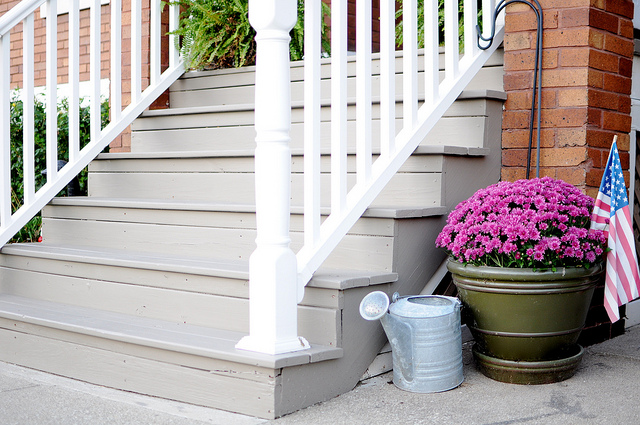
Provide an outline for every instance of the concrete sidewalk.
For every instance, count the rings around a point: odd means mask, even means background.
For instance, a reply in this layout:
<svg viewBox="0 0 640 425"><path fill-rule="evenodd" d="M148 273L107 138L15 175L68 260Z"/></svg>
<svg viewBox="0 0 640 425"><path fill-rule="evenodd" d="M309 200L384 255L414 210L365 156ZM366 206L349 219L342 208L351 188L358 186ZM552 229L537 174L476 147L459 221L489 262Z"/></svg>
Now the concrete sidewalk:
<svg viewBox="0 0 640 425"><path fill-rule="evenodd" d="M344 395L273 421L269 421L110 389L83 383L11 365L0 363L0 424L32 424L37 425L60 424L205 424L238 425L271 424L279 425L298 424L330 425L347 424L483 424L487 425L528 424L640 424L640 325L627 330L624 335L604 343L588 347L581 366L573 378L556 384L529 386L505 384L489 380L474 369L469 344L464 347L465 381L458 389L436 394L415 394L402 391L390 383L391 373L376 378Z"/></svg>

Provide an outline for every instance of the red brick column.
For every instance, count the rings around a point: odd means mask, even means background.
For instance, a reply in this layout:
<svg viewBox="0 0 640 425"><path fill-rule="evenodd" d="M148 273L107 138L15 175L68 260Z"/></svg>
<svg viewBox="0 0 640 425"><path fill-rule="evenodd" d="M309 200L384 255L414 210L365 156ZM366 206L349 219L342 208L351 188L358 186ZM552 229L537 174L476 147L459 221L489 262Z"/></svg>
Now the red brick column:
<svg viewBox="0 0 640 425"><path fill-rule="evenodd" d="M613 136L618 133L620 151L629 151L631 73L633 52L633 2L625 0L541 0L544 16L542 92L541 174L562 179L579 187L592 196L596 194ZM507 93L503 123L502 177L505 181L524 177L533 73L535 38L535 16L527 5L515 4L509 7L506 16L504 87ZM623 165L628 166L628 153L620 152Z"/></svg>
<svg viewBox="0 0 640 425"><path fill-rule="evenodd" d="M562 179L580 188L594 198L598 190L614 135L618 135L618 145L623 166L628 169L629 161L630 104L633 45L633 2L626 0L540 0L544 12L541 133L541 175ZM534 14L525 4L515 4L508 7L506 16L504 85L507 96L503 117L502 152L502 179L511 181L525 177L526 154L533 73L536 23ZM624 320L611 325L603 306L603 284L596 290L581 343L586 344L603 340L624 332ZM535 160L536 154L534 149L531 176L535 177ZM629 182L628 172L624 178Z"/></svg>

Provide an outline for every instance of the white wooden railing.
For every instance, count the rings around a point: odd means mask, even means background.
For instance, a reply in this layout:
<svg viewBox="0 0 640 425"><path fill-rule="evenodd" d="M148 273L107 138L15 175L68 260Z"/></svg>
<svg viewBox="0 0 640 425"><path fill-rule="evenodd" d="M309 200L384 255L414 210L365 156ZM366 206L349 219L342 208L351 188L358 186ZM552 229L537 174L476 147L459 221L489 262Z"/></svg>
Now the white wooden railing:
<svg viewBox="0 0 640 425"><path fill-rule="evenodd" d="M0 247L4 244L32 218L137 117L185 71L173 35L169 41L170 54L168 69L161 71L161 0L151 0L149 85L142 91L142 0L131 0L130 30L131 38L131 70L130 75L131 103L123 109L122 104L122 0L110 0L110 123L101 130L101 99L100 94L101 58L101 0L92 0L90 14L90 78L91 92L89 96L91 120L90 142L80 150L79 130L80 32L79 15L79 0L70 0L68 32L68 71L70 91L69 102L69 162L58 172L57 131L57 87L58 59L57 0L24 0L0 18L0 171ZM11 204L10 147L10 47L13 29L21 25L23 52L22 88L24 134L24 197L22 205L13 213ZM45 3L47 4L46 29L46 156L47 182L37 191L35 185L34 149L34 13ZM170 6L170 31L177 28L179 12L177 6Z"/></svg>
<svg viewBox="0 0 640 425"><path fill-rule="evenodd" d="M290 151L289 147L290 111L289 73L287 47L289 30L295 23L296 0L250 0L250 21L257 31L258 53L256 76L256 200L258 231L257 248L250 260L250 335L240 341L238 348L273 354L306 349L310 345L297 335L297 303L302 300L304 288L314 273L459 95L503 40L503 20L499 20L493 45L487 50L478 50L476 27L478 13L476 0L464 0L464 50L460 53L458 23L458 0L444 0L445 65L442 73L438 67L439 50L437 1L425 1L425 34L424 57L425 101L420 104L418 98L417 0L403 0L402 88L396 88L395 0L380 0L381 69L380 74L380 154L374 161L372 151L371 0L356 0L356 185L347 191L347 0L332 0L331 7L331 214L321 223L320 209L320 46L321 0L305 0L305 144L304 148L305 202L304 246L295 256L289 247ZM491 31L495 0L482 0L483 26L486 36ZM396 127L396 104L399 93L402 99L402 127Z"/></svg>

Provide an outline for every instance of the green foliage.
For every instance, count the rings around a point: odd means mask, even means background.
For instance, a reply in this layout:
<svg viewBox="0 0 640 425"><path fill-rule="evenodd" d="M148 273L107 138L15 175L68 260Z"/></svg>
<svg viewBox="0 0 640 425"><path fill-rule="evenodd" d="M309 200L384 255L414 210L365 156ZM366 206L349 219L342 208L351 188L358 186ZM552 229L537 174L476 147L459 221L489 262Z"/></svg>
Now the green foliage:
<svg viewBox="0 0 640 425"><path fill-rule="evenodd" d="M11 197L12 211L16 211L23 203L24 197L23 125L23 102L14 94L10 107ZM36 191L46 183L46 176L41 174L46 168L46 116L44 103L36 98L34 102L34 149L35 185ZM68 146L69 137L68 132L68 121L69 105L67 100L63 99L57 106L58 136L58 159L68 161L69 157ZM40 234L41 218L39 214L31 220L10 242L35 242ZM80 144L82 148L90 142L90 107L81 107L79 112L80 116ZM102 127L107 125L109 118L109 103L105 100L101 106L101 115ZM87 186L87 169L85 168L78 176L81 191L86 192ZM60 194L65 194L66 188Z"/></svg>
<svg viewBox="0 0 640 425"><path fill-rule="evenodd" d="M181 52L185 58L188 68L195 69L202 69L206 67L212 69L238 67L255 64L256 55L255 32L248 21L248 0L176 0L166 3L179 5L183 11L181 15L180 27L172 33L181 36ZM304 11L304 0L298 0L298 21L291 32L291 38L290 51L292 60L301 60L303 55L304 31L303 15ZM322 45L325 51L329 52L329 42L327 34L327 25L323 19L322 28ZM323 3L323 14L329 15L329 6Z"/></svg>
<svg viewBox="0 0 640 425"><path fill-rule="evenodd" d="M418 47L423 49L424 45L424 2L419 2L418 5ZM444 0L438 0L438 21L440 45L444 44ZM459 43L460 47L463 48L463 33L464 27L463 0L458 0L458 21ZM403 42L403 26L401 18L403 10L401 5L396 14L396 19L399 20L396 26L396 42L399 47ZM478 24L481 25L482 10L479 9L478 16ZM402 6L402 0L399 0L399 1Z"/></svg>

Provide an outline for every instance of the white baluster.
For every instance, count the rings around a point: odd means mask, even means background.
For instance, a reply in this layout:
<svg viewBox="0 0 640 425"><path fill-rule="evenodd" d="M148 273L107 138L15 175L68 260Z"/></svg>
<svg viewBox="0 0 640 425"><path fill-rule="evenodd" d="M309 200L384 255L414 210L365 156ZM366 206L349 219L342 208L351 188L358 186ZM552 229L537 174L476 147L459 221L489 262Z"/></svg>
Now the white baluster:
<svg viewBox="0 0 640 425"><path fill-rule="evenodd" d="M439 99L439 44L438 21L438 1L428 1L425 3L424 16L425 21L424 24L425 35L424 33L425 47L424 57L425 65L425 105L433 105Z"/></svg>
<svg viewBox="0 0 640 425"><path fill-rule="evenodd" d="M47 181L50 182L54 181L57 174L57 72L57 0L49 0L48 15L46 21L46 155Z"/></svg>
<svg viewBox="0 0 640 425"><path fill-rule="evenodd" d="M111 31L110 54L110 84L111 88L110 107L111 121L119 121L122 110L121 103L122 90L121 92L121 4L121 0L110 0L111 20L110 27Z"/></svg>
<svg viewBox="0 0 640 425"><path fill-rule="evenodd" d="M169 34L169 66L173 67L177 65L180 58L179 46L177 45L178 37L173 34ZM172 32L178 29L179 24L180 6L174 3L169 6L169 31Z"/></svg>
<svg viewBox="0 0 640 425"><path fill-rule="evenodd" d="M321 0L305 0L305 15L304 94L304 231L305 245L315 246L319 238L320 220L320 188L321 167L320 138L321 134L320 117L320 101L321 93L320 89L321 73L320 59L321 55L321 23L322 17Z"/></svg>
<svg viewBox="0 0 640 425"><path fill-rule="evenodd" d="M331 52L332 56L331 67L331 212L338 214L346 207L347 187L347 0L332 0L331 26L332 30L331 37Z"/></svg>
<svg viewBox="0 0 640 425"><path fill-rule="evenodd" d="M141 92L141 61L142 57L141 44L141 14L142 16L141 7L142 0L131 0L131 103L135 104L139 101Z"/></svg>
<svg viewBox="0 0 640 425"><path fill-rule="evenodd" d="M403 130L408 131L413 128L417 120L417 54L417 0L404 0L403 3L403 99Z"/></svg>
<svg viewBox="0 0 640 425"><path fill-rule="evenodd" d="M0 160L0 225L4 228L9 224L11 217L11 205L10 144L10 34L8 31L5 35L0 37L0 53L2 56L0 74Z"/></svg>
<svg viewBox="0 0 640 425"><path fill-rule="evenodd" d="M380 86L381 97L380 101L381 155L387 156L395 152L395 147L395 0L381 0L380 7L380 35L381 57Z"/></svg>
<svg viewBox="0 0 640 425"><path fill-rule="evenodd" d="M90 12L90 86L91 84L90 112L91 142L96 141L100 135L101 129L101 104L100 93L101 65L101 7L100 0L93 0Z"/></svg>
<svg viewBox="0 0 640 425"><path fill-rule="evenodd" d="M464 52L465 56L471 58L477 54L478 48L477 43L476 26L478 22L477 15L477 0L464 0Z"/></svg>
<svg viewBox="0 0 640 425"><path fill-rule="evenodd" d="M161 71L161 11L160 9L161 5L160 0L150 0L150 9L151 7L150 16L151 21L150 24L150 85L156 85L160 77Z"/></svg>
<svg viewBox="0 0 640 425"><path fill-rule="evenodd" d="M80 148L80 142L79 131L80 127L79 112L80 103L79 100L79 0L72 0L70 6L68 27L69 25L69 55L68 78L70 89L68 120L69 148L69 161L73 163L77 160Z"/></svg>
<svg viewBox="0 0 640 425"><path fill-rule="evenodd" d="M255 162L257 247L250 259L250 335L244 338L237 344L237 348L269 354L277 354L309 348L308 342L297 335L297 260L289 245L291 154L290 148L291 106L289 56L289 32L295 23L297 16L297 0L249 0L250 22L256 30L257 51L255 95L255 117L256 139Z"/></svg>
<svg viewBox="0 0 640 425"><path fill-rule="evenodd" d="M495 4L496 4L495 0L482 0L482 11L483 15L482 17L483 23L482 30L482 34L486 39L490 36L493 23L493 16L495 8Z"/></svg>
<svg viewBox="0 0 640 425"><path fill-rule="evenodd" d="M459 53L458 28L458 5L457 1L445 1L444 12L445 55L445 78L448 80L453 80L458 74Z"/></svg>
<svg viewBox="0 0 640 425"><path fill-rule="evenodd" d="M23 127L23 163L24 185L24 204L30 204L33 200L35 189L34 140L34 35L34 17L31 13L23 22Z"/></svg>
<svg viewBox="0 0 640 425"><path fill-rule="evenodd" d="M371 85L371 64L372 38L371 31L372 23L371 0L356 0L356 7L356 88L356 147L357 183L363 184L371 177L372 149L371 145L372 131L371 118L372 114Z"/></svg>

